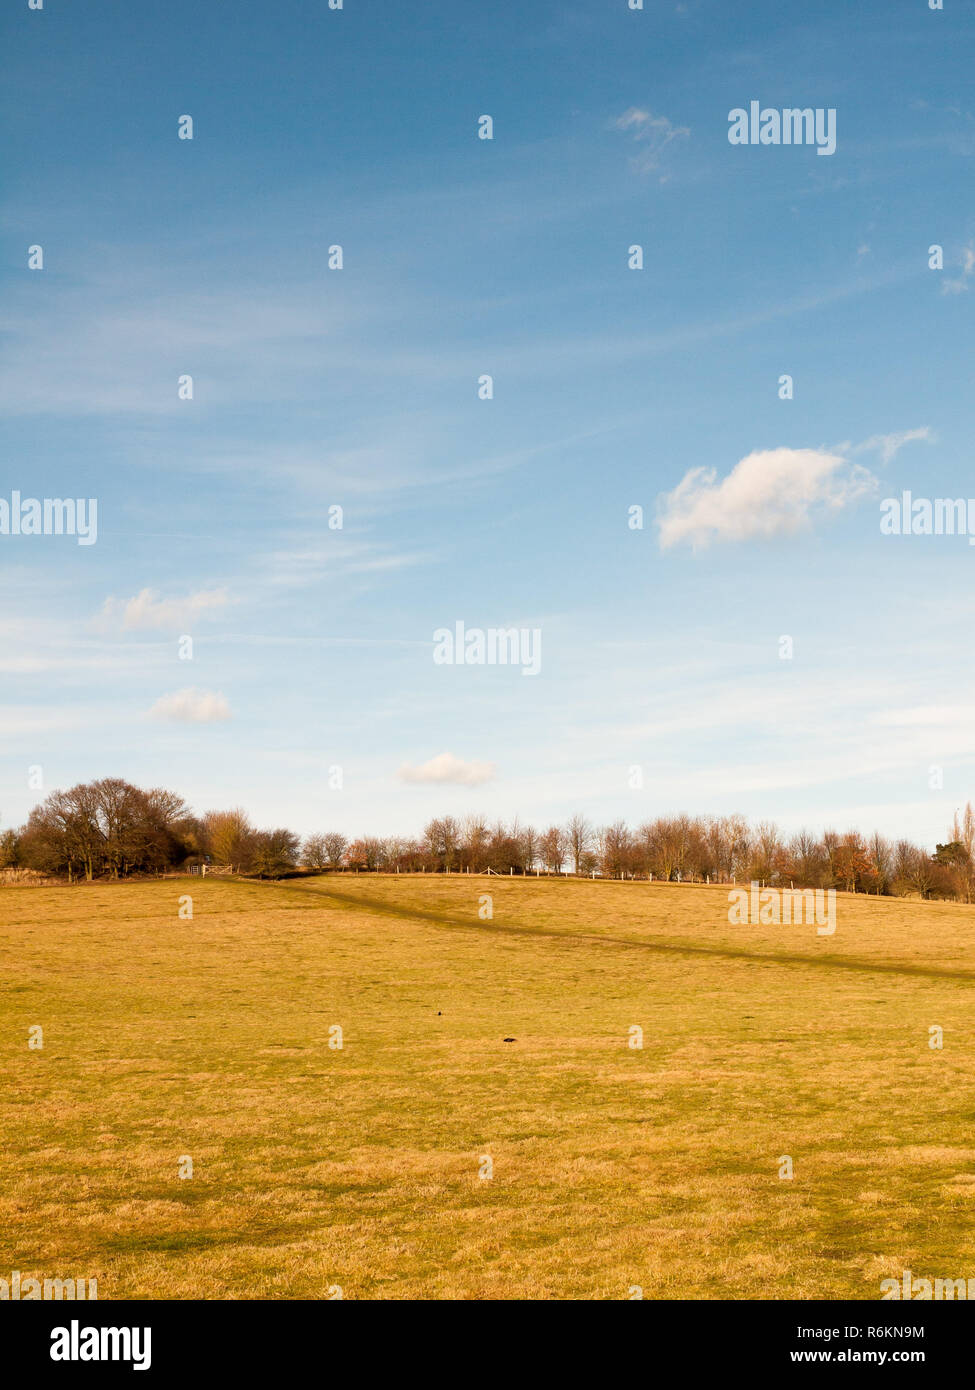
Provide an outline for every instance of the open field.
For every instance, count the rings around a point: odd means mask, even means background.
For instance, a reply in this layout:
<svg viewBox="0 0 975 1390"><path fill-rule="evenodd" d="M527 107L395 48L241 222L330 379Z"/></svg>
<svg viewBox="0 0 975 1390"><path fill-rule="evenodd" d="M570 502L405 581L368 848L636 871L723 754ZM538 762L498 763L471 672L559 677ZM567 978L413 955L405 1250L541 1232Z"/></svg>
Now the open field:
<svg viewBox="0 0 975 1390"><path fill-rule="evenodd" d="M3 1173L0 1185L0 1275L98 1276L100 1298L321 1298L337 1284L348 1298L627 1298L634 1284L649 1298L878 1298L884 1277L975 1277L975 907L838 895L836 935L819 938L812 926L729 926L726 889L647 883L361 876L274 885L214 879L0 890L0 1054L4 1076ZM494 920L478 921L478 894L493 895ZM177 918L178 895L193 894L194 920ZM28 1031L43 1026L44 1050L28 1050ZM632 1024L645 1030L642 1051L627 1046ZM929 1048L930 1026L944 1028L944 1050ZM195 1175L179 1179L180 1156L191 1155ZM343 1028L343 1049L328 1047L332 1024ZM793 1180L778 1177L784 1155L794 1162ZM483 1155L493 1158L493 1177L480 1178Z"/></svg>

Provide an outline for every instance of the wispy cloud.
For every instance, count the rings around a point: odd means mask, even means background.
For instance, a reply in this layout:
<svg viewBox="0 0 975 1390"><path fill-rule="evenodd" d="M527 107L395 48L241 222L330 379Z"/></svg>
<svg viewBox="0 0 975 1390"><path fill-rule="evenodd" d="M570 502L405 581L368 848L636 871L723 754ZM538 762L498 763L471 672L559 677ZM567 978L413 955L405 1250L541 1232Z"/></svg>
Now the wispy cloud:
<svg viewBox="0 0 975 1390"><path fill-rule="evenodd" d="M665 151L673 142L690 137L690 127L676 126L666 116L654 114L648 110L630 106L614 123L614 127L618 130L630 133L634 141L640 143L641 149L631 162L635 168L644 173L650 172L658 168Z"/></svg>
<svg viewBox="0 0 975 1390"><path fill-rule="evenodd" d="M231 719L230 705L223 694L196 689L191 687L161 697L152 707L148 714L154 719L183 722L208 723Z"/></svg>
<svg viewBox="0 0 975 1390"><path fill-rule="evenodd" d="M171 630L187 626L191 621L206 617L226 607L231 600L225 588L203 590L180 597L163 598L147 587L133 597L126 600L109 597L105 602L96 621L99 627L121 627L122 631L141 630Z"/></svg>
<svg viewBox="0 0 975 1390"><path fill-rule="evenodd" d="M933 442L934 438L932 430L927 426L914 429L872 436L854 448L852 453L879 451L883 465L889 463L907 443L920 440Z"/></svg>
<svg viewBox="0 0 975 1390"><path fill-rule="evenodd" d="M162 416L195 408L177 397L177 376L181 370L195 376L195 399L199 404L236 403L243 399L301 400L301 383L307 384L325 357L341 358L334 338L339 313L331 307L325 330L305 286L244 296L233 286L204 293L158 288L161 269L139 264L126 275L108 276L96 267L58 297L56 306L37 307L23 294L13 296L7 328L23 346L17 361L8 362L0 392L0 404L12 414L52 413ZM33 359L45 361L45 373L32 376L28 363ZM272 368L284 360L289 368Z"/></svg>
<svg viewBox="0 0 975 1390"><path fill-rule="evenodd" d="M492 779L496 773L494 763L461 760L447 751L418 766L402 765L398 773L400 780L410 783L456 784L471 786L480 785Z"/></svg>
<svg viewBox="0 0 975 1390"><path fill-rule="evenodd" d="M942 281L942 294L959 294L967 291L969 287L969 281L975 270L975 242L970 242L963 250L961 268L961 272L958 278L947 278Z"/></svg>
<svg viewBox="0 0 975 1390"><path fill-rule="evenodd" d="M359 574L385 573L426 562L430 556L426 554L364 554L347 559L342 567L346 574ZM289 560L298 576L311 572L317 576L327 568L322 562L320 552L307 552L290 555L283 553L276 557L280 566ZM282 578L280 582L291 582L286 578Z"/></svg>

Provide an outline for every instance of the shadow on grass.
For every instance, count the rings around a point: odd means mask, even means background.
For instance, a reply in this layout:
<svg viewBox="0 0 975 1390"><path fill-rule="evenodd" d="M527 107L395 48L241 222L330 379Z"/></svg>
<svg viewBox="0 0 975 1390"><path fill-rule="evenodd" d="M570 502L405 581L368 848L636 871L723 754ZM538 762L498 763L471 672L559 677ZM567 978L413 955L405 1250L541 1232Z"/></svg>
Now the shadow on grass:
<svg viewBox="0 0 975 1390"><path fill-rule="evenodd" d="M517 924L502 924L470 918L462 918L425 909L401 907L371 898L306 884L300 886L264 883L258 880L225 880L237 887L258 885L280 893L300 895L305 898L405 921L418 921L445 929L508 937L520 936L546 939L566 945L577 943L642 951L648 953L752 962L788 968L808 968L944 980L965 985L975 984L975 971L829 955L809 955L801 953L757 951L724 946L704 946L680 940L653 941Z"/></svg>

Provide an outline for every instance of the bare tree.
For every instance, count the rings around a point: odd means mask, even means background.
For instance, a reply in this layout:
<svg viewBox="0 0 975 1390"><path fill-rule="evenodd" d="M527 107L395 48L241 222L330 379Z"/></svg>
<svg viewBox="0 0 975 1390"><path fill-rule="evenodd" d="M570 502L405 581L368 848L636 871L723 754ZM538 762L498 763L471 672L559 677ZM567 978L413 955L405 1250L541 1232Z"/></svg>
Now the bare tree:
<svg viewBox="0 0 975 1390"><path fill-rule="evenodd" d="M617 878L621 877L630 866L633 846L632 836L624 821L619 820L603 829L600 836L602 853L602 871L605 876Z"/></svg>
<svg viewBox="0 0 975 1390"><path fill-rule="evenodd" d="M727 817L710 817L705 824L704 835L710 866L710 872L717 881L728 881L731 876L731 844Z"/></svg>
<svg viewBox="0 0 975 1390"><path fill-rule="evenodd" d="M452 868L457 855L460 841L460 830L455 818L447 817L431 820L425 828L424 836L430 855L439 870L448 871Z"/></svg>
<svg viewBox="0 0 975 1390"><path fill-rule="evenodd" d="M803 887L821 887L824 874L825 862L822 848L814 835L806 829L801 829L793 837L789 845L789 853L792 877Z"/></svg>
<svg viewBox="0 0 975 1390"><path fill-rule="evenodd" d="M952 841L961 847L961 852L957 857L957 876L962 894L967 903L971 903L975 884L975 813L969 800L961 818L955 813L952 829Z"/></svg>
<svg viewBox="0 0 975 1390"><path fill-rule="evenodd" d="M782 851L782 843L778 828L771 822L762 822L756 828L753 846L752 877L767 883L777 877L781 865Z"/></svg>
<svg viewBox="0 0 975 1390"><path fill-rule="evenodd" d="M836 857L840 842L840 836L834 829L828 828L823 832L822 843L826 857L830 884L835 884L837 875Z"/></svg>
<svg viewBox="0 0 975 1390"><path fill-rule="evenodd" d="M876 886L878 895L888 892L893 861L893 848L890 842L876 831L871 840L870 849L876 874Z"/></svg>
<svg viewBox="0 0 975 1390"><path fill-rule="evenodd" d="M481 815L472 814L466 817L461 828L461 847L463 855L473 872L481 872L487 863L490 836L486 819Z"/></svg>
<svg viewBox="0 0 975 1390"><path fill-rule="evenodd" d="M566 854L566 843L564 833L560 827L552 825L541 836L539 842L539 854L543 863L547 869L556 874L561 873Z"/></svg>
<svg viewBox="0 0 975 1390"><path fill-rule="evenodd" d="M321 872L328 867L329 858L325 843L325 836L321 834L313 834L306 837L301 849L301 861L304 866L317 872Z"/></svg>
<svg viewBox="0 0 975 1390"><path fill-rule="evenodd" d="M592 845L593 833L592 827L584 816L577 814L570 819L565 828L566 843L572 855L575 874L579 875L583 871L582 864L583 857Z"/></svg>
<svg viewBox="0 0 975 1390"><path fill-rule="evenodd" d="M520 840L525 872L529 872L534 868L539 855L540 838L537 831L532 826L526 826L521 832Z"/></svg>
<svg viewBox="0 0 975 1390"><path fill-rule="evenodd" d="M751 853L751 835L747 822L743 816L736 813L727 818L727 825L732 874L735 879L746 877Z"/></svg>
<svg viewBox="0 0 975 1390"><path fill-rule="evenodd" d="M323 842L329 868L336 869L341 867L348 844L347 838L339 832L327 832L323 837Z"/></svg>

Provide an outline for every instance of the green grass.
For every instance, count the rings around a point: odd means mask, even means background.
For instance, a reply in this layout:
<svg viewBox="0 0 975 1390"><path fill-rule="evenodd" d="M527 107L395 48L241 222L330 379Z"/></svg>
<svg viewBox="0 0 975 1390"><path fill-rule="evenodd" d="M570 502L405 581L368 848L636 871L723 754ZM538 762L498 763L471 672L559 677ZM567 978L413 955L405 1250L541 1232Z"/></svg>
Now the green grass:
<svg viewBox="0 0 975 1390"><path fill-rule="evenodd" d="M838 896L836 936L819 938L812 927L730 927L726 890L683 885L364 876L278 885L191 879L116 885L0 890L0 1045L5 1082L4 1176L0 1191L0 1276L98 1276L100 1298L322 1298L337 1284L348 1298L626 1298L634 1284L649 1298L878 1298L883 1277L975 1275L975 908ZM478 921L478 894L493 895L494 920ZM194 921L177 918L177 898L193 895ZM44 1050L28 1050L28 1029L43 1025ZM928 1047L932 1024L944 1027L944 1050ZM632 1024L644 1028L643 1050L627 1047ZM331 1024L344 1029L343 1049L328 1047ZM778 1178L781 1156L792 1156L794 1179ZM194 1177L177 1176L183 1154L193 1157ZM481 1155L493 1157L493 1178L479 1178Z"/></svg>

